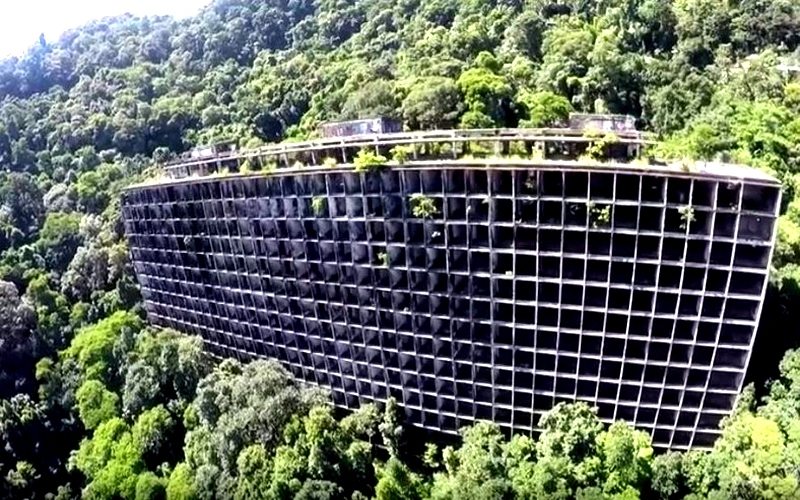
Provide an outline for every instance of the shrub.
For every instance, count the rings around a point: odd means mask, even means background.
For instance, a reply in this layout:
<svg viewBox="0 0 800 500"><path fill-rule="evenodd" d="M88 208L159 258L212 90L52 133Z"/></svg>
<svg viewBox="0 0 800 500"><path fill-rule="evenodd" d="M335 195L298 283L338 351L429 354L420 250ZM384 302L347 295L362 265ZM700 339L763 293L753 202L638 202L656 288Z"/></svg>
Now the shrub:
<svg viewBox="0 0 800 500"><path fill-rule="evenodd" d="M377 154L370 150L362 149L355 158L353 163L355 172L373 172L381 170L386 167L387 159L381 155Z"/></svg>
<svg viewBox="0 0 800 500"><path fill-rule="evenodd" d="M690 205L686 205L688 206L683 206L678 209L682 221L680 227L685 230L689 227L691 223L695 221L695 215L694 208Z"/></svg>
<svg viewBox="0 0 800 500"><path fill-rule="evenodd" d="M377 258L380 264L384 267L389 267L389 257L387 253L386 252L382 252L377 255Z"/></svg>
<svg viewBox="0 0 800 500"><path fill-rule="evenodd" d="M590 219L593 228L608 227L610 226L611 211L610 206L599 207L595 205L595 203L590 201L586 204Z"/></svg>
<svg viewBox="0 0 800 500"><path fill-rule="evenodd" d="M398 145L391 149L392 160L396 162L401 165L406 162L413 151L411 147Z"/></svg>
<svg viewBox="0 0 800 500"><path fill-rule="evenodd" d="M322 196L314 196L311 202L311 208L315 216L322 216L324 213L327 204L326 199Z"/></svg>
<svg viewBox="0 0 800 500"><path fill-rule="evenodd" d="M410 198L410 204L412 213L414 217L423 218L429 218L439 213L434 201L431 197L421 193L413 193Z"/></svg>

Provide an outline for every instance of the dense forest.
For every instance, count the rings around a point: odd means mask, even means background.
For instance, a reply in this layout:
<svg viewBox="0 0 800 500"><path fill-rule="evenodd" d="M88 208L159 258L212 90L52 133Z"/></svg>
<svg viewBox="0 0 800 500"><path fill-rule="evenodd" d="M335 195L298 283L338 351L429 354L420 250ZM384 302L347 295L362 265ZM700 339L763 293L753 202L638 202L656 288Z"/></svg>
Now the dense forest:
<svg viewBox="0 0 800 500"><path fill-rule="evenodd" d="M21 57L0 61L0 452L0 497L12 499L363 499L471 499L800 498L800 352L792 350L800 344L800 83L791 67L800 61L800 4L793 0L348 0L216 0L195 17L180 21L168 17L103 19L65 33L55 42L41 38ZM393 403L342 416L332 410L324 393L300 384L274 362L211 362L198 339L146 326L119 221L119 191L142 177L152 165L204 142L226 139L244 146L310 137L321 120L383 115L401 118L407 128L555 125L572 110L629 113L664 142L655 153L681 158L743 162L775 174L785 186L779 238L750 384L712 451L654 454L648 436L620 422L605 428L586 404L559 405L541 420L539 437L506 436L485 422L464 430L462 439L448 446L411 439Z"/></svg>

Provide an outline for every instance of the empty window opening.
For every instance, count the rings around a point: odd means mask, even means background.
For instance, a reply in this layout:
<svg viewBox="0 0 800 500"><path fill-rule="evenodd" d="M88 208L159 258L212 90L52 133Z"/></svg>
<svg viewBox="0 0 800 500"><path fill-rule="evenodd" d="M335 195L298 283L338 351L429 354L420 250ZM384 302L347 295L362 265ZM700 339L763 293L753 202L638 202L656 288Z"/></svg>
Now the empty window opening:
<svg viewBox="0 0 800 500"><path fill-rule="evenodd" d="M540 173L540 192L542 196L563 197L563 175L561 171L544 171Z"/></svg>
<svg viewBox="0 0 800 500"><path fill-rule="evenodd" d="M558 367L557 372L561 374L568 374L568 375L576 373L578 365L578 358L576 357L565 355L560 352L558 358ZM566 334L569 336L576 338L568 341L568 345L572 345L573 341L577 342L577 337L578 336ZM563 341L563 334L562 336L562 343Z"/></svg>
<svg viewBox="0 0 800 500"><path fill-rule="evenodd" d="M629 310L631 291L628 289L613 288L609 290L608 306L610 309Z"/></svg>
<svg viewBox="0 0 800 500"><path fill-rule="evenodd" d="M504 226L494 225L492 228L492 246L496 249L505 248L512 249L514 246L514 228Z"/></svg>
<svg viewBox="0 0 800 500"><path fill-rule="evenodd" d="M646 355L646 343L642 341L629 340L627 344L626 351L626 358L640 359L644 359Z"/></svg>
<svg viewBox="0 0 800 500"><path fill-rule="evenodd" d="M746 351L742 350L719 347L717 351L715 362L715 367L723 367L739 369L743 368L746 360Z"/></svg>
<svg viewBox="0 0 800 500"><path fill-rule="evenodd" d="M589 195L590 199L613 199L614 181L614 175L605 173L590 173L590 190Z"/></svg>
<svg viewBox="0 0 800 500"><path fill-rule="evenodd" d="M586 289L585 305L595 307L605 307L606 303L606 297L608 289L596 287L588 286ZM604 279L599 281L606 281Z"/></svg>
<svg viewBox="0 0 800 500"><path fill-rule="evenodd" d="M622 334L626 333L627 321L627 316L620 314L614 314L608 313L606 319L606 331L609 333L615 333ZM621 353L617 355L621 355Z"/></svg>
<svg viewBox="0 0 800 500"><path fill-rule="evenodd" d="M654 293L652 292L641 290L634 290L632 302L631 307L634 311L646 312L650 312L654 306L652 305Z"/></svg>
<svg viewBox="0 0 800 500"><path fill-rule="evenodd" d="M767 216L757 215L743 215L740 217L738 238L749 239L754 239L760 241L769 241L771 238L774 220L773 218Z"/></svg>
<svg viewBox="0 0 800 500"><path fill-rule="evenodd" d="M702 240L690 240L687 245L686 262L702 263L707 263L709 256L709 242Z"/></svg>
<svg viewBox="0 0 800 500"><path fill-rule="evenodd" d="M616 179L616 199L638 201L639 199L640 181L640 177L636 175L617 174Z"/></svg>
<svg viewBox="0 0 800 500"><path fill-rule="evenodd" d="M663 260L679 262L683 261L684 255L684 250L686 243L686 239L670 238L665 238L663 242L662 255Z"/></svg>
<svg viewBox="0 0 800 500"><path fill-rule="evenodd" d="M730 324L723 324L720 333L720 344L749 345L752 336L753 330L752 326Z"/></svg>
<svg viewBox="0 0 800 500"><path fill-rule="evenodd" d="M538 273L539 271L539 276L552 278L556 278L560 277L560 260L556 257L539 257L539 266Z"/></svg>
<svg viewBox="0 0 800 500"><path fill-rule="evenodd" d="M615 384L605 383L599 383L598 396L599 398L617 400L617 395L618 389Z"/></svg>
<svg viewBox="0 0 800 500"><path fill-rule="evenodd" d="M742 194L742 209L762 212L773 213L778 199L778 189L773 187L754 185L745 185Z"/></svg>
<svg viewBox="0 0 800 500"><path fill-rule="evenodd" d="M734 272L731 277L730 286L731 293L759 295L761 293L764 281L764 276L759 274L740 272Z"/></svg>
<svg viewBox="0 0 800 500"><path fill-rule="evenodd" d="M681 277L681 268L677 266L662 265L659 275L659 281L658 286L661 288L679 288Z"/></svg>
<svg viewBox="0 0 800 500"><path fill-rule="evenodd" d="M543 371L550 372L555 371L555 365L556 359L555 355L538 353L536 355L536 370L540 372ZM552 332L546 332L552 334L545 337L549 340L545 341L543 337L540 337L537 348L542 348L555 349L555 334Z"/></svg>
<svg viewBox="0 0 800 500"><path fill-rule="evenodd" d="M563 234L563 251L566 253L575 253L584 254L586 251L586 233L582 231L565 231Z"/></svg>
<svg viewBox="0 0 800 500"><path fill-rule="evenodd" d="M639 219L639 210L637 206L617 205L613 211L614 220L613 224L614 228L635 229L637 228Z"/></svg>
<svg viewBox="0 0 800 500"><path fill-rule="evenodd" d="M449 197L445 199L447 218L451 220L462 220L466 219L466 212L467 202L466 198L458 197Z"/></svg>
<svg viewBox="0 0 800 500"><path fill-rule="evenodd" d="M709 269L707 273L706 284L706 291L719 292L725 292L727 284L729 272L724 270L714 269Z"/></svg>
<svg viewBox="0 0 800 500"><path fill-rule="evenodd" d="M692 365L705 366L710 365L713 354L713 347L705 346L695 346L692 356ZM697 370L693 370L690 374L690 384L693 376L698 376L693 373ZM704 371L702 377L704 381L707 374L708 373Z"/></svg>
<svg viewBox="0 0 800 500"><path fill-rule="evenodd" d="M733 390L738 390L742 374L738 373L715 371L710 374L708 389Z"/></svg>
<svg viewBox="0 0 800 500"><path fill-rule="evenodd" d="M537 321L538 325L543 326L558 327L558 309L547 307L540 307L538 311L538 316Z"/></svg>
<svg viewBox="0 0 800 500"><path fill-rule="evenodd" d="M587 198L588 188L588 173L582 172L567 172L565 175L565 197L583 198Z"/></svg>
<svg viewBox="0 0 800 500"><path fill-rule="evenodd" d="M734 265L737 266L758 268L762 269L766 268L769 258L769 252L770 248L766 246L746 245L739 244L736 248L734 258Z"/></svg>
<svg viewBox="0 0 800 500"><path fill-rule="evenodd" d="M676 177L670 177L667 181L667 202L672 203L681 204L685 205L689 204L690 180Z"/></svg>
<svg viewBox="0 0 800 500"><path fill-rule="evenodd" d="M581 325L581 312L577 310L569 309L562 309L561 314L561 321L560 328L580 329Z"/></svg>
<svg viewBox="0 0 800 500"><path fill-rule="evenodd" d="M598 376L600 366L600 362L598 359L594 359L582 357L583 358L579 358L579 375L583 376L596 377ZM588 339L592 341L587 348L593 348L596 346L598 350L597 354L599 354L599 344L600 339L596 337L588 337ZM585 345L587 337L583 339ZM595 341L599 342L595 345L594 340ZM595 382L591 383L595 385Z"/></svg>
<svg viewBox="0 0 800 500"><path fill-rule="evenodd" d="M637 264L635 271L634 284L642 286L656 286L656 280L657 266L648 264Z"/></svg>
<svg viewBox="0 0 800 500"><path fill-rule="evenodd" d="M699 296L691 295L681 295L679 306L679 314L681 315L694 316L698 314L699 310Z"/></svg>
<svg viewBox="0 0 800 500"><path fill-rule="evenodd" d="M608 379L614 379L618 380L620 376L622 365L621 363L616 361L604 360L601 365L601 370L600 374L601 378ZM620 354L616 356L621 357L621 347L620 350ZM616 387L613 392L616 394Z"/></svg>
<svg viewBox="0 0 800 500"><path fill-rule="evenodd" d="M674 314L677 306L678 295L671 293L660 292L656 295L655 310L657 313Z"/></svg>
<svg viewBox="0 0 800 500"><path fill-rule="evenodd" d="M625 262L615 262L617 261L611 263L611 267L610 280L612 283L629 284L633 283L633 264Z"/></svg>
<svg viewBox="0 0 800 500"><path fill-rule="evenodd" d="M563 285L561 291L561 302L565 304L580 305L583 303L583 287L576 285Z"/></svg>
<svg viewBox="0 0 800 500"><path fill-rule="evenodd" d="M690 290L703 290L703 282L705 278L705 268L687 267L684 269L683 280L683 288Z"/></svg>
<svg viewBox="0 0 800 500"><path fill-rule="evenodd" d="M489 272L490 266L490 255L488 252L470 251L470 268L472 272Z"/></svg>

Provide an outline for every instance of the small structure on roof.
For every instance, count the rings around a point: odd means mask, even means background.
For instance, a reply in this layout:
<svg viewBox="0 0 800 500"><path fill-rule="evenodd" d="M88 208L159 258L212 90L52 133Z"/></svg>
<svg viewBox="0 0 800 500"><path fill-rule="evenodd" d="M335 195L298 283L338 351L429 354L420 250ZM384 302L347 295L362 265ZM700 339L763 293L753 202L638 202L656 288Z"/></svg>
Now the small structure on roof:
<svg viewBox="0 0 800 500"><path fill-rule="evenodd" d="M205 145L200 145L190 150L187 156L192 159L198 159L214 157L234 153L236 150L236 144L232 141L225 142L221 142Z"/></svg>
<svg viewBox="0 0 800 500"><path fill-rule="evenodd" d="M570 113L569 118L569 128L573 129L596 130L606 132L632 132L636 131L636 118L630 115L612 114L580 113Z"/></svg>
<svg viewBox="0 0 800 500"><path fill-rule="evenodd" d="M403 131L401 121L395 119L384 117L376 117L374 118L324 123L319 126L320 136L324 138L355 136L359 135L380 134L399 132Z"/></svg>

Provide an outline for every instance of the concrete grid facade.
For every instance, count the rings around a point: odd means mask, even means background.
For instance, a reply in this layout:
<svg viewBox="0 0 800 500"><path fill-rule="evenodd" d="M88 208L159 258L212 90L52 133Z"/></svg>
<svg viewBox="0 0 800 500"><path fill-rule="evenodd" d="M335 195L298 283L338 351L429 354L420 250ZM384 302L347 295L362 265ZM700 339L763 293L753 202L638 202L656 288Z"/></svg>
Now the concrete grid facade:
<svg viewBox="0 0 800 500"><path fill-rule="evenodd" d="M149 317L156 323L201 336L211 353L246 360L255 356L277 358L298 377L330 389L336 405L352 408L363 402L397 398L412 424L450 432L484 418L515 432L531 432L540 416L560 401L582 400L596 406L603 421L622 419L651 434L656 445L676 449L712 445L721 419L730 412L743 383L766 286L780 195L776 181L602 166L473 166L454 163L448 166L407 165L367 175L344 168L189 180L131 188L124 196L122 209L126 232ZM413 218L408 201L412 193L423 193L433 200L439 212L429 219Z"/></svg>

